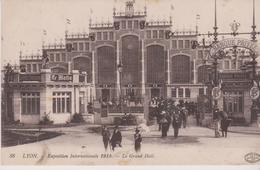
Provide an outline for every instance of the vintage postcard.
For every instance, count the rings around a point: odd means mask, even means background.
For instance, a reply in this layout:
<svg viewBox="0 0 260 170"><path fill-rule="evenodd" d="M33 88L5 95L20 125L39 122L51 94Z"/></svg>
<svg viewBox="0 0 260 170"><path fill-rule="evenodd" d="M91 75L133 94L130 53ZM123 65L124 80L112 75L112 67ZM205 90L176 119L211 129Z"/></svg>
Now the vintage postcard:
<svg viewBox="0 0 260 170"><path fill-rule="evenodd" d="M260 47L260 0L107 0L2 0L1 65L1 165L8 165L255 165L260 166Z"/></svg>

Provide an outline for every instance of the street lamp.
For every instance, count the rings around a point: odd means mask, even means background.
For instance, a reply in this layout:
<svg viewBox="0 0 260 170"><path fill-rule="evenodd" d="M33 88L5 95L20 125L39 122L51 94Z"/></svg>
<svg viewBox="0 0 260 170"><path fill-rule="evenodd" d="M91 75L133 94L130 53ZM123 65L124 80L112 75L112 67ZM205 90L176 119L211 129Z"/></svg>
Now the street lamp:
<svg viewBox="0 0 260 170"><path fill-rule="evenodd" d="M122 114L122 77L123 65L121 61L120 62L117 66L119 74L119 99L120 111Z"/></svg>

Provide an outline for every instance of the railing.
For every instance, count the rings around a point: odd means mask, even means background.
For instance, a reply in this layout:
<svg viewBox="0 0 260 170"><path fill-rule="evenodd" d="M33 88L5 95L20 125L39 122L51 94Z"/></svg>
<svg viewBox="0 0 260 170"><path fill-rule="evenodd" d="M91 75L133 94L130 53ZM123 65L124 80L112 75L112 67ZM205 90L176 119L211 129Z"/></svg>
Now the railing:
<svg viewBox="0 0 260 170"><path fill-rule="evenodd" d="M113 23L109 22L102 22L100 23L90 24L90 28L113 28Z"/></svg>
<svg viewBox="0 0 260 170"><path fill-rule="evenodd" d="M114 16L117 17L123 17L128 16L128 13L121 11L117 12L114 12ZM134 12L132 16L146 16L146 11L137 11L135 12Z"/></svg>
<svg viewBox="0 0 260 170"><path fill-rule="evenodd" d="M48 49L46 50L50 49L48 50L53 49L65 49L65 45L63 44L49 44L47 45L43 45L43 49Z"/></svg>
<svg viewBox="0 0 260 170"><path fill-rule="evenodd" d="M160 20L156 21L149 21L146 23L148 27L149 26L171 26L172 24L172 22L170 21L163 20Z"/></svg>
<svg viewBox="0 0 260 170"><path fill-rule="evenodd" d="M20 60L41 60L42 58L43 57L39 54L37 55L30 55L20 56Z"/></svg>
<svg viewBox="0 0 260 170"><path fill-rule="evenodd" d="M73 33L69 34L66 34L66 39L76 39L85 38L89 38L89 34L85 33Z"/></svg>
<svg viewBox="0 0 260 170"><path fill-rule="evenodd" d="M39 81L40 83L41 79L41 74L31 74L25 73L27 74L20 74L19 77L19 81Z"/></svg>

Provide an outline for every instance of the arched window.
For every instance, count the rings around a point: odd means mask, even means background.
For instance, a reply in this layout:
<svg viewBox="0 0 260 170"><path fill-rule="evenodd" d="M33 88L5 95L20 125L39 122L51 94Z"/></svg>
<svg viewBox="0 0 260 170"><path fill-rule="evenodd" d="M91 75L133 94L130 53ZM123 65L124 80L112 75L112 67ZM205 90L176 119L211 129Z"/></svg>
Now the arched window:
<svg viewBox="0 0 260 170"><path fill-rule="evenodd" d="M108 84L115 83L116 81L116 60L115 51L113 47L105 46L101 47L100 46L97 50L98 62L98 83L101 84Z"/></svg>
<svg viewBox="0 0 260 170"><path fill-rule="evenodd" d="M209 73L208 68L210 68L210 66L208 65L203 65L199 67L198 70L198 83L204 83L209 82Z"/></svg>
<svg viewBox="0 0 260 170"><path fill-rule="evenodd" d="M87 72L87 81L90 82L92 81L92 70L91 59L86 57L80 56L82 57L77 57L73 59L73 69L75 70L79 70L79 72Z"/></svg>
<svg viewBox="0 0 260 170"><path fill-rule="evenodd" d="M147 47L147 82L150 83L164 83L165 81L165 52L163 46L157 45L152 45Z"/></svg>
<svg viewBox="0 0 260 170"><path fill-rule="evenodd" d="M122 60L123 68L122 83L123 85L130 84L138 84L140 81L141 76L140 69L140 54L141 56L140 49L140 42L137 36L131 35L127 35L122 38Z"/></svg>
<svg viewBox="0 0 260 170"><path fill-rule="evenodd" d="M172 57L171 81L173 83L190 83L191 77L191 71L190 60L188 56L184 55L179 55Z"/></svg>

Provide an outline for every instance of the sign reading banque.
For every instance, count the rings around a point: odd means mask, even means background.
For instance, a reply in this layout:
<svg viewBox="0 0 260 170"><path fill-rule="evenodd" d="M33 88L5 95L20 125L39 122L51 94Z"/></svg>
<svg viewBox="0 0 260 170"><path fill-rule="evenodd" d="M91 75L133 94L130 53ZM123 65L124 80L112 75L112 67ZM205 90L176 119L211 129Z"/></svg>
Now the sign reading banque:
<svg viewBox="0 0 260 170"><path fill-rule="evenodd" d="M256 53L257 54L259 50L257 44L257 43L251 41L246 39L240 38L232 38L228 39L225 39L217 43L213 44L210 50L210 55L212 56L214 55L219 51L226 48L235 47L233 46L242 47L248 49Z"/></svg>

